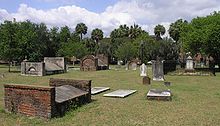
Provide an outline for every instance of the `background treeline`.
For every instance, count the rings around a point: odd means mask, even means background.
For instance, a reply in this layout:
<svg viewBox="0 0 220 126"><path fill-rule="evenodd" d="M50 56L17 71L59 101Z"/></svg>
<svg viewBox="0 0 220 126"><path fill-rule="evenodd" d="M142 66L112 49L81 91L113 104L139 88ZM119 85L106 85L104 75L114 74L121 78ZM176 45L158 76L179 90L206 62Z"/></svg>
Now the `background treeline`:
<svg viewBox="0 0 220 126"><path fill-rule="evenodd" d="M133 26L121 25L112 31L109 37L103 38L103 32L100 28L93 29L90 35L87 34L88 29L85 23L76 24L75 29L71 29L67 26L63 27L55 27L49 28L43 23L38 24L28 21L19 22L13 21L5 21L0 24L0 59L9 61L15 60L20 62L26 58L31 61L41 61L46 56L59 56L70 57L74 56L80 58L88 54L92 54L103 53L109 56L110 61L113 62L120 60L127 61L134 58L139 58L145 62L154 59L158 56L166 60L177 60L179 52L191 52L193 55L199 52L206 55L210 54L214 55L217 60L220 56L220 12L215 12L205 17L196 17L190 22L180 19L171 24L168 30L169 37L161 38L167 32L163 25L158 24L154 29L154 35L150 35L137 24L131 25Z"/></svg>

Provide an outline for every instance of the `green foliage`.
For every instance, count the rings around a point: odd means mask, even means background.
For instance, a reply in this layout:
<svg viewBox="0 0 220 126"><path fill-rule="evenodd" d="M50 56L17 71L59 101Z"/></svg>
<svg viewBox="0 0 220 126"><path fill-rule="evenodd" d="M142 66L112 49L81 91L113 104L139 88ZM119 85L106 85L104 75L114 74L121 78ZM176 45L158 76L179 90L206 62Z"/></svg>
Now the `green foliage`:
<svg viewBox="0 0 220 126"><path fill-rule="evenodd" d="M19 57L18 53L19 54L21 53L21 49L18 48L19 44L19 43L16 42L16 36L17 38L15 31L17 31L18 27L18 25L17 24L10 21L5 21L2 25L1 23L0 32L0 58L6 60L10 62L13 60L15 60L19 58Z"/></svg>
<svg viewBox="0 0 220 126"><path fill-rule="evenodd" d="M66 43L64 43L63 42L62 47L58 52L58 54L59 56L70 57L74 56L78 58L82 58L84 56L88 53L87 49L84 44L76 41L77 40L71 39Z"/></svg>
<svg viewBox="0 0 220 126"><path fill-rule="evenodd" d="M180 35L180 39L183 44L184 49L187 51L189 51L195 54L199 52L205 54L210 54L214 56L216 60L220 58L220 39L219 35L220 19L220 12L214 12L214 13L209 15L205 17L199 17L195 18L187 25L183 27L183 30Z"/></svg>
<svg viewBox="0 0 220 126"><path fill-rule="evenodd" d="M70 30L68 26L64 26L66 27L61 27L60 36L60 42L62 43L66 43L70 38L70 34L71 36Z"/></svg>
<svg viewBox="0 0 220 126"><path fill-rule="evenodd" d="M184 21L181 19L180 19L175 22L170 24L170 27L168 31L171 38L173 38L173 41L174 39L177 43L180 37L180 33L181 33L184 26L185 24L186 26L187 22L185 19Z"/></svg>
<svg viewBox="0 0 220 126"><path fill-rule="evenodd" d="M118 59L123 60L126 62L129 60L130 60L137 57L137 49L135 48L133 43L131 42L127 42L122 44L118 47L118 48L115 53L115 55Z"/></svg>

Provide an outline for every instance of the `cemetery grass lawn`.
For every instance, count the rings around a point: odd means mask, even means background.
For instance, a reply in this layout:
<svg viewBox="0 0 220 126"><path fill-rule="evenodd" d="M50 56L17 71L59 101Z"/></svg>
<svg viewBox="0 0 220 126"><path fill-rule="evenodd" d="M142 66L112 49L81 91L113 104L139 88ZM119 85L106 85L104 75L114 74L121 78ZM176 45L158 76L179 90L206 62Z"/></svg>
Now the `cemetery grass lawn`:
<svg viewBox="0 0 220 126"><path fill-rule="evenodd" d="M91 72L84 72L71 70L67 73L63 74L40 77L35 77L21 76L20 73L8 73L6 68L1 65L0 68L0 76L2 72L6 76L0 79L0 126L13 126L17 125L26 126L33 125L46 126L44 125L53 126L85 126L89 125L94 126L113 126L120 125L118 126L141 125L145 126L148 125L160 125L164 126L169 125L175 126L176 125L199 125L216 126L220 125L220 73L217 73L217 77L211 76L165 76L166 80L171 82L170 88L173 94L172 101L150 101L146 100L146 93L151 88L161 88L166 89L162 82L152 82L152 84L148 86L141 84L142 80L139 74L139 70L135 71L126 71L123 69L117 70L111 70ZM66 113L65 117L55 118L46 121L42 119L24 116L16 114L10 114L5 112L3 98L4 97L3 84L9 83L39 85L48 85L49 78L60 78L83 79L92 79L92 86L106 86L112 89L108 91L91 97L94 101L90 103L77 108ZM138 91L134 94L125 98L112 98L104 97L101 95L118 89L134 89Z"/></svg>

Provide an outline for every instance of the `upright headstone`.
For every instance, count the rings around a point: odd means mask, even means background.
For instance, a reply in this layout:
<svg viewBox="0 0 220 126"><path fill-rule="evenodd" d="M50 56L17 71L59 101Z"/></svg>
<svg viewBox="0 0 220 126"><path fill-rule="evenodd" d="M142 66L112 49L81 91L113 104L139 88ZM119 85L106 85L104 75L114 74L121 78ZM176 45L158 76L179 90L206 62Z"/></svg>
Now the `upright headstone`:
<svg viewBox="0 0 220 126"><path fill-rule="evenodd" d="M186 66L185 70L188 71L194 71L193 64L193 60L191 56L188 56L186 60Z"/></svg>
<svg viewBox="0 0 220 126"><path fill-rule="evenodd" d="M128 63L126 63L125 66L126 67L125 70L128 70Z"/></svg>
<svg viewBox="0 0 220 126"><path fill-rule="evenodd" d="M163 61L162 61L158 59L155 61L156 60L152 60L152 68L153 76L153 80L158 81L164 81L164 76L163 65Z"/></svg>
<svg viewBox="0 0 220 126"><path fill-rule="evenodd" d="M118 60L117 63L117 67L120 68L121 68L121 66L123 62L122 60Z"/></svg>
<svg viewBox="0 0 220 126"><path fill-rule="evenodd" d="M147 76L147 66L143 63L140 67L140 76L143 77Z"/></svg>
<svg viewBox="0 0 220 126"><path fill-rule="evenodd" d="M131 70L136 70L137 68L137 63L132 63L131 66Z"/></svg>

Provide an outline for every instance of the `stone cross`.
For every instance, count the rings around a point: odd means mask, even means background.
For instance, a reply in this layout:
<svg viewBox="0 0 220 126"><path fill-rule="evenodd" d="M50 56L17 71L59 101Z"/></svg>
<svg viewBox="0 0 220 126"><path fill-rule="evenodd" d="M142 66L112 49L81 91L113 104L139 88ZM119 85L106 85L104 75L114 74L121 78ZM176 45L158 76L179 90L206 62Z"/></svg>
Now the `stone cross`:
<svg viewBox="0 0 220 126"><path fill-rule="evenodd" d="M144 77L147 76L147 66L143 63L140 67L140 76Z"/></svg>

